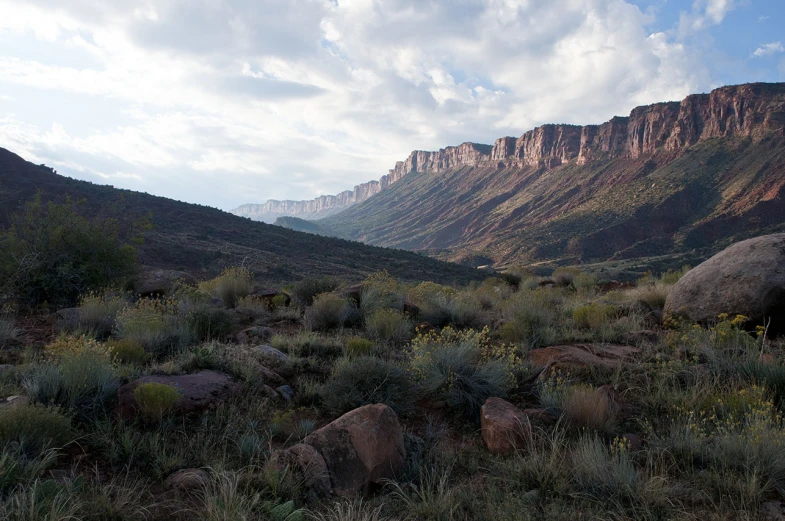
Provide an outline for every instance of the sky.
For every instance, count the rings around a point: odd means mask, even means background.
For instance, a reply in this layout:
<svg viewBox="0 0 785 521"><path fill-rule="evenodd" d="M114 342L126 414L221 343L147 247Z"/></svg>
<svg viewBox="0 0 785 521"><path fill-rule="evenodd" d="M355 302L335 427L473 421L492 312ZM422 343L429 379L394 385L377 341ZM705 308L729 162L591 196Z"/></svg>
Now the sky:
<svg viewBox="0 0 785 521"><path fill-rule="evenodd" d="M466 142L492 143L498 137L515 136L544 123L597 124L644 104L681 98L726 84L785 81L785 4L784 0L121 0L0 0L0 146L72 177L230 210L242 204L275 199L306 199L339 192L381 176L413 150L433 150Z"/></svg>

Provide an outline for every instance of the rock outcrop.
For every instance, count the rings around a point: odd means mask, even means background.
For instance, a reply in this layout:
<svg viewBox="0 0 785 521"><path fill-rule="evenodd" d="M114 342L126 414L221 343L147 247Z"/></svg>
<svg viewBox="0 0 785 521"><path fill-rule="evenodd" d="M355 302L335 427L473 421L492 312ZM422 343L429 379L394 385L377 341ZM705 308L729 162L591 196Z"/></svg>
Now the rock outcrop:
<svg viewBox="0 0 785 521"><path fill-rule="evenodd" d="M547 124L526 132L518 138L504 137L497 139L493 145L466 143L433 151L413 151L406 160L397 162L394 168L379 180L363 184L334 196L323 196L310 201L269 201L262 205L244 205L232 211L236 215L272 222L279 216L288 215L309 219L326 217L367 199L394 184L412 172L436 173L447 169L496 164L500 166L532 167L550 169L574 160L579 164L620 156L634 158L660 150L676 151L707 139L732 136L757 137L769 131L782 131L785 127L785 83L755 83L717 88L708 94L691 95L680 102L658 103L633 109L628 117L615 117L601 125L585 125Z"/></svg>
<svg viewBox="0 0 785 521"><path fill-rule="evenodd" d="M709 323L717 320L718 314L727 313L731 319L736 315L746 315L753 323L762 325L770 320L770 332L785 333L785 233L760 236L734 244L691 270L680 279L669 292L664 309L666 316L680 315L697 322Z"/></svg>

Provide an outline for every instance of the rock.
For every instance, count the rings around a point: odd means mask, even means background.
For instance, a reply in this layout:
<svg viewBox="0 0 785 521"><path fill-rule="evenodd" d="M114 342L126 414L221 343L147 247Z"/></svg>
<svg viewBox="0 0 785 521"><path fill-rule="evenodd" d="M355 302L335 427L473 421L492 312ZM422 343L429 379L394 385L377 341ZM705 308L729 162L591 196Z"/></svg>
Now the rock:
<svg viewBox="0 0 785 521"><path fill-rule="evenodd" d="M353 300L359 305L361 301L363 289L363 285L361 284L345 288L341 293L342 296L348 299Z"/></svg>
<svg viewBox="0 0 785 521"><path fill-rule="evenodd" d="M268 385L264 385L262 389L264 394L270 399L274 400L280 398L280 396L277 391Z"/></svg>
<svg viewBox="0 0 785 521"><path fill-rule="evenodd" d="M529 361L538 368L573 370L591 367L602 367L612 369L626 362L631 360L632 356L640 352L638 348L630 346L603 344L574 344L570 345L553 346L531 350L528 354Z"/></svg>
<svg viewBox="0 0 785 521"><path fill-rule="evenodd" d="M658 332L650 330L640 330L628 333L623 336L623 341L630 345L639 345L647 343L654 344L659 341L660 335Z"/></svg>
<svg viewBox="0 0 785 521"><path fill-rule="evenodd" d="M785 332L785 232L757 237L734 244L686 273L673 287L668 294L664 310L667 317L680 316L696 322L705 323L716 321L719 314L726 313L732 318L737 315L747 316L754 324L763 324L765 319L771 318L770 334Z"/></svg>
<svg viewBox="0 0 785 521"><path fill-rule="evenodd" d="M294 397L294 390L288 385L284 385L276 388L276 392L287 401L291 401Z"/></svg>
<svg viewBox="0 0 785 521"><path fill-rule="evenodd" d="M132 288L135 293L143 296L166 295L170 293L176 281L181 280L188 284L196 284L195 278L186 272L149 267L142 267L132 281Z"/></svg>
<svg viewBox="0 0 785 521"><path fill-rule="evenodd" d="M275 332L269 327L256 326L258 327L251 327L243 330L237 334L236 339L238 344L246 344L255 341L261 342L270 340Z"/></svg>
<svg viewBox="0 0 785 521"><path fill-rule="evenodd" d="M531 425L528 416L520 409L508 402L500 398L493 397L487 399L481 409L481 430L483 439L489 451L493 454L508 454L517 449L524 447L531 434Z"/></svg>
<svg viewBox="0 0 785 521"><path fill-rule="evenodd" d="M285 450L275 452L271 457L269 464L281 472L288 467L301 475L306 486L318 495L329 494L332 490L330 475L325 460L315 448L306 444L297 444Z"/></svg>
<svg viewBox="0 0 785 521"><path fill-rule="evenodd" d="M189 491L202 489L210 483L210 476L204 469L190 468L179 470L171 474L165 479L163 484L166 489L171 490L178 490Z"/></svg>
<svg viewBox="0 0 785 521"><path fill-rule="evenodd" d="M630 450L637 451L641 449L643 445L643 442L640 436L632 433L624 433L621 437L627 444Z"/></svg>
<svg viewBox="0 0 785 521"><path fill-rule="evenodd" d="M75 307L76 308L64 308L59 310L55 313L57 318L58 322L64 324L69 324L77 325L81 317L81 312L79 308Z"/></svg>
<svg viewBox="0 0 785 521"><path fill-rule="evenodd" d="M558 420L559 416L552 411L548 409L540 408L528 408L523 410L523 413L531 420L536 420L546 424L553 424Z"/></svg>
<svg viewBox="0 0 785 521"><path fill-rule="evenodd" d="M272 386L279 386L286 385L285 379L279 375L279 374L263 365L260 365L256 367L265 384Z"/></svg>
<svg viewBox="0 0 785 521"><path fill-rule="evenodd" d="M174 386L183 394L174 406L174 413L183 414L198 413L240 391L243 387L232 380L230 376L219 372L207 370L198 373L187 375L153 376L145 376L121 387L118 391L119 402L118 407L119 416L126 420L131 420L137 415L137 404L133 395L137 386L143 383L154 382Z"/></svg>
<svg viewBox="0 0 785 521"><path fill-rule="evenodd" d="M313 446L323 457L330 475L331 487L336 494L346 497L354 497L369 493L372 485L379 484L385 479L392 479L403 469L406 457L402 430L395 412L384 403L364 406L349 412L327 425L310 434L303 440L305 444Z"/></svg>
<svg viewBox="0 0 785 521"><path fill-rule="evenodd" d="M268 345L260 345L252 348L253 351L261 356L273 359L279 362L288 362L292 360L288 355L273 347Z"/></svg>
<svg viewBox="0 0 785 521"><path fill-rule="evenodd" d="M21 395L14 395L8 397L4 400L0 400L0 409L5 409L13 407L23 407L29 404L30 400L27 396Z"/></svg>

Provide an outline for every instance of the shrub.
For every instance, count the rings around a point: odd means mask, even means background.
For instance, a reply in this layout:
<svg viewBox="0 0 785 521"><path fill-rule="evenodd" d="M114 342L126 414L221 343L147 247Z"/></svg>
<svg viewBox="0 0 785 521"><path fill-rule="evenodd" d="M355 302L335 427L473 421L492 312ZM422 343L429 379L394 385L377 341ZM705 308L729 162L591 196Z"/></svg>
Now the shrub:
<svg viewBox="0 0 785 521"><path fill-rule="evenodd" d="M59 448L66 445L74 440L75 434L69 418L59 409L55 407L45 407L37 405L22 405L0 409L0 447L6 446L12 442L20 443L29 454L35 455L48 448Z"/></svg>
<svg viewBox="0 0 785 521"><path fill-rule="evenodd" d="M558 338L558 332L556 328L557 314L553 309L553 305L545 300L540 293L543 290L531 291L522 290L505 304L502 316L505 321L500 331L502 339L509 342L523 342L528 348L533 349L550 344Z"/></svg>
<svg viewBox="0 0 785 521"><path fill-rule="evenodd" d="M378 341L385 342L407 342L411 337L413 325L409 319L401 312L391 309L379 309L365 319L365 330L370 337Z"/></svg>
<svg viewBox="0 0 785 521"><path fill-rule="evenodd" d="M581 273L580 270L574 267L559 267L554 271L552 275L552 279L556 285L564 287L571 285L575 279L577 275Z"/></svg>
<svg viewBox="0 0 785 521"><path fill-rule="evenodd" d="M233 314L229 311L225 309L207 305L191 309L187 314L185 319L191 331L196 338L201 341L214 340L224 340L228 338L234 329L235 323Z"/></svg>
<svg viewBox="0 0 785 521"><path fill-rule="evenodd" d="M335 415L339 415L367 404L384 403L401 415L407 414L411 411L414 394L414 385L407 371L395 363L372 357L365 356L350 360L344 360L338 363L331 377L322 388L323 402L326 410Z"/></svg>
<svg viewBox="0 0 785 521"><path fill-rule="evenodd" d="M166 414L170 412L181 397L181 392L175 387L170 385L153 382L147 382L137 386L133 394L135 400L139 407L141 413L148 419L153 421L160 422Z"/></svg>
<svg viewBox="0 0 785 521"><path fill-rule="evenodd" d="M578 290L588 291L596 287L597 283L597 279L596 275L580 272L575 275L575 276L571 284Z"/></svg>
<svg viewBox="0 0 785 521"><path fill-rule="evenodd" d="M608 324L610 320L618 315L618 309L610 304L594 303L590 303L578 307L573 310L573 319L579 327L587 329L599 329Z"/></svg>
<svg viewBox="0 0 785 521"><path fill-rule="evenodd" d="M144 347L145 350L155 356L159 356L176 352L189 344L193 335L185 318L180 315L179 303L173 299L159 300L145 298L140 300L133 306L125 308L117 317L116 334L121 338L132 340Z"/></svg>
<svg viewBox="0 0 785 521"><path fill-rule="evenodd" d="M97 294L93 293L83 297L79 305L78 322L74 330L86 333L98 338L104 338L110 335L114 326L118 313L128 305L125 299L119 296Z"/></svg>
<svg viewBox="0 0 785 521"><path fill-rule="evenodd" d="M456 331L448 327L438 333L419 334L412 342L412 370L424 395L437 400L443 400L453 410L473 420L478 420L480 407L490 397L504 397L514 384L514 367L519 361L506 355L502 358L494 357L494 350L490 348L487 328L482 331Z"/></svg>
<svg viewBox="0 0 785 521"><path fill-rule="evenodd" d="M11 227L0 234L0 280L5 280L5 292L14 296L21 305L32 308L47 302L50 306L65 307L75 305L80 295L122 283L134 273L136 266L135 248L121 238L121 223L114 219L88 219L78 213L78 204L67 198L61 205L51 202L44 204L37 196L34 201L27 203L23 211L11 217Z"/></svg>
<svg viewBox="0 0 785 521"><path fill-rule="evenodd" d="M36 456L31 457L25 447L15 443L0 444L0 495L6 490L20 483L24 483L35 479L54 464L57 458L57 449L46 449ZM0 519L8 519L3 517L2 505L0 502Z"/></svg>
<svg viewBox="0 0 785 521"><path fill-rule="evenodd" d="M332 507L321 513L316 514L312 517L316 521L384 521L388 518L383 518L381 515L382 506L373 508L363 503L362 499L354 501L344 501L336 503Z"/></svg>
<svg viewBox="0 0 785 521"><path fill-rule="evenodd" d="M425 297L421 306L421 315L423 320L435 326L441 327L451 325L461 328L480 328L487 324L487 318L482 311L482 306L476 296L468 293L459 294L437 293Z"/></svg>
<svg viewBox="0 0 785 521"><path fill-rule="evenodd" d="M386 310L392 310L401 311L403 308L403 298L398 294L384 287L372 286L365 286L362 292L359 309L362 316L366 318L379 311Z"/></svg>
<svg viewBox="0 0 785 521"><path fill-rule="evenodd" d="M306 310L304 317L305 324L309 329L316 330L328 330L348 326L355 322L358 316L356 306L351 303L346 299L332 293L323 293L314 298L313 305Z"/></svg>
<svg viewBox="0 0 785 521"><path fill-rule="evenodd" d="M3 347L10 342L16 339L20 331L19 329L15 328L15 320L13 317L0 315L0 347Z"/></svg>
<svg viewBox="0 0 785 521"><path fill-rule="evenodd" d="M226 268L218 277L200 284L199 288L214 297L221 299L227 307L234 308L238 300L250 294L253 289L253 277L250 271L244 267L238 268Z"/></svg>
<svg viewBox="0 0 785 521"><path fill-rule="evenodd" d="M130 339L112 339L107 342L107 348L113 359L122 364L127 364L135 366L142 366L148 361L149 355L141 345L135 341Z"/></svg>
<svg viewBox="0 0 785 521"><path fill-rule="evenodd" d="M81 519L80 513L84 505L76 493L76 487L50 480L36 479L31 483L18 487L0 502L0 519L17 521L67 521Z"/></svg>
<svg viewBox="0 0 785 521"><path fill-rule="evenodd" d="M299 282L293 287L292 295L297 303L301 306L312 306L315 296L325 293L329 293L334 291L340 286L340 282L336 279L332 277L324 277L320 278L309 278Z"/></svg>
<svg viewBox="0 0 785 521"><path fill-rule="evenodd" d="M599 498L607 498L616 496L631 497L639 490L639 474L635 468L624 445L618 442L609 448L597 436L583 436L569 454L573 472L573 485L580 491Z"/></svg>
<svg viewBox="0 0 785 521"><path fill-rule="evenodd" d="M651 311L663 311L671 285L660 282L656 282L651 284L639 284L637 287L627 291L627 297L634 302L642 304Z"/></svg>
<svg viewBox="0 0 785 521"><path fill-rule="evenodd" d="M564 416L574 425L600 431L610 431L614 421L614 416L611 403L607 394L591 387L578 385L570 389L563 403Z"/></svg>
<svg viewBox="0 0 785 521"><path fill-rule="evenodd" d="M359 337L354 337L347 340L345 350L345 354L348 358L352 358L360 356L365 356L370 355L374 346L374 343L367 339Z"/></svg>

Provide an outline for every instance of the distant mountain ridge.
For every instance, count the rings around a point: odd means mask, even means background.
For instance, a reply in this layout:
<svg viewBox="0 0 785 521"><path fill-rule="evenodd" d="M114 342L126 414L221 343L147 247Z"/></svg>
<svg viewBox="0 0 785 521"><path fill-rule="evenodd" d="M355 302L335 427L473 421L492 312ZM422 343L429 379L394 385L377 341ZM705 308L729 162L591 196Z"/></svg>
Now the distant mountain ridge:
<svg viewBox="0 0 785 521"><path fill-rule="evenodd" d="M785 83L757 83L717 88L708 94L690 95L680 102L667 102L634 108L628 117L616 117L600 125L545 124L518 137L502 137L492 145L463 144L433 152L415 151L389 173L396 179L404 179L373 197L317 222L321 232L374 244L424 251L451 261L478 255L502 263L561 259L566 262L586 262L616 258L627 258L701 248L711 250L730 239L785 226Z"/></svg>

